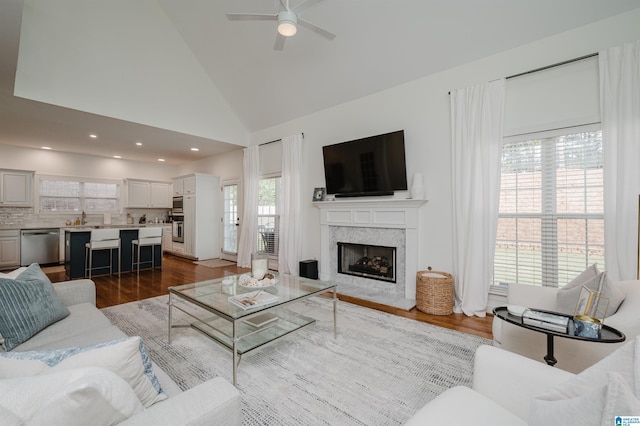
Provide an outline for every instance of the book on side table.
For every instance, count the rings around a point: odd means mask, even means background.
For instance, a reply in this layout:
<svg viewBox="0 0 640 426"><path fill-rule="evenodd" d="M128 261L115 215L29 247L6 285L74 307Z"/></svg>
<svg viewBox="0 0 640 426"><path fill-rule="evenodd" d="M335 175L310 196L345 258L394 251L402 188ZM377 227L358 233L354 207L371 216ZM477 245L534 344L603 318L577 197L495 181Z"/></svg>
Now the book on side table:
<svg viewBox="0 0 640 426"><path fill-rule="evenodd" d="M568 333L569 318L565 316L528 309L523 312L522 319L523 324L525 324L563 333Z"/></svg>

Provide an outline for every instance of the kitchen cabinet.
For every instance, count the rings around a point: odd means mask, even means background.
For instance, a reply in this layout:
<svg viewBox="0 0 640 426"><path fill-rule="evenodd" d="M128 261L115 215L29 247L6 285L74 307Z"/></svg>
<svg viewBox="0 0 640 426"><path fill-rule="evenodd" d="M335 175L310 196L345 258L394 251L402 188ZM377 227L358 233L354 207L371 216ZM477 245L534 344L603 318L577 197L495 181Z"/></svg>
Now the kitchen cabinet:
<svg viewBox="0 0 640 426"><path fill-rule="evenodd" d="M172 246L172 226L163 226L163 230L162 247L163 251L171 252L173 247Z"/></svg>
<svg viewBox="0 0 640 426"><path fill-rule="evenodd" d="M171 184L166 182L156 182L129 180L128 183L128 202L127 207L158 208L171 208Z"/></svg>
<svg viewBox="0 0 640 426"><path fill-rule="evenodd" d="M173 196L179 196L184 195L184 179L181 178L177 178L172 180L173 186Z"/></svg>
<svg viewBox="0 0 640 426"><path fill-rule="evenodd" d="M189 175L189 176L173 178L172 180L173 186L173 196L181 196L196 193L196 175Z"/></svg>
<svg viewBox="0 0 640 426"><path fill-rule="evenodd" d="M34 172L17 170L0 169L0 206L5 207L5 206L28 207L33 206L33 200L32 193Z"/></svg>
<svg viewBox="0 0 640 426"><path fill-rule="evenodd" d="M222 200L219 177L205 174L195 173L195 174L173 178L174 189L182 185L183 191L184 243L173 243L171 251L175 254L198 260L216 258L220 257L221 237L221 230Z"/></svg>
<svg viewBox="0 0 640 426"><path fill-rule="evenodd" d="M20 266L20 230L0 230L0 269L6 269Z"/></svg>

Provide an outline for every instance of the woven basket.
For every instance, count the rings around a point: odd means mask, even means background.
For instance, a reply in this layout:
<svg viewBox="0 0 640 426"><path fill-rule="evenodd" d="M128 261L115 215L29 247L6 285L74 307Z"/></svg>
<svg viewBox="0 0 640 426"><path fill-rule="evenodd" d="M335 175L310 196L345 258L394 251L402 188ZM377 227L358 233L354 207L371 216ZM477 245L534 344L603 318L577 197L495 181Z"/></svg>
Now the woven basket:
<svg viewBox="0 0 640 426"><path fill-rule="evenodd" d="M418 271L416 275L416 308L419 310L428 314L439 315L448 315L453 313L453 278L451 274L445 272L433 271Z"/></svg>

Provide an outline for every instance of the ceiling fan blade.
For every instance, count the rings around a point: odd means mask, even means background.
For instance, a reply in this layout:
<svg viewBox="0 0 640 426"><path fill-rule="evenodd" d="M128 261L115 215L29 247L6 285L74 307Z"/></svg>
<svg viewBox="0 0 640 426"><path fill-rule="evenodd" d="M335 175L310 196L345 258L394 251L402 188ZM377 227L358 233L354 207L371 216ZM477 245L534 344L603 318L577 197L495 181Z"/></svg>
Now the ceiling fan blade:
<svg viewBox="0 0 640 426"><path fill-rule="evenodd" d="M284 48L285 42L287 38L288 37L282 36L282 35L278 33L274 44L274 50L282 51Z"/></svg>
<svg viewBox="0 0 640 426"><path fill-rule="evenodd" d="M302 14L303 12L316 5L320 3L325 0L307 0L294 8L292 11L298 15Z"/></svg>
<svg viewBox="0 0 640 426"><path fill-rule="evenodd" d="M277 14L257 14L235 13L227 13L226 16L231 21L272 21L277 20Z"/></svg>
<svg viewBox="0 0 640 426"><path fill-rule="evenodd" d="M328 39L329 40L333 40L336 36L336 35L313 24L308 21L298 18L298 24Z"/></svg>

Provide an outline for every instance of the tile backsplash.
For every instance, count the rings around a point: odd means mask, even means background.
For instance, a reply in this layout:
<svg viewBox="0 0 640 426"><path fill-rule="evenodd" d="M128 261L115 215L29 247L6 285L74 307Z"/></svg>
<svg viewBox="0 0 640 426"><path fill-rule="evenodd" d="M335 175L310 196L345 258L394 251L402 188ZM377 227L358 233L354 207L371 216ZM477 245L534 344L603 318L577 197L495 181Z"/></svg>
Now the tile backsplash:
<svg viewBox="0 0 640 426"><path fill-rule="evenodd" d="M0 207L0 224L4 227L13 227L18 228L23 226L27 226L36 221L37 216L35 213L33 208L17 207Z"/></svg>

